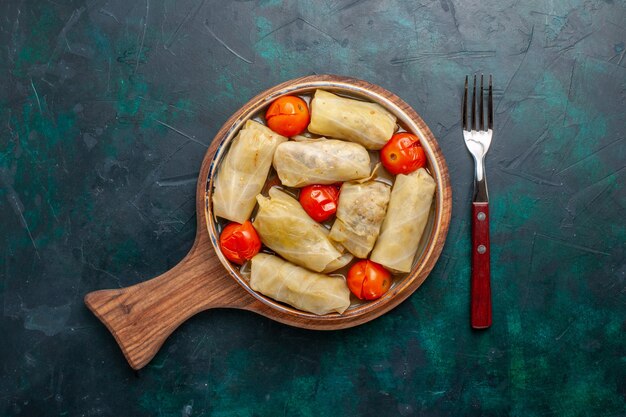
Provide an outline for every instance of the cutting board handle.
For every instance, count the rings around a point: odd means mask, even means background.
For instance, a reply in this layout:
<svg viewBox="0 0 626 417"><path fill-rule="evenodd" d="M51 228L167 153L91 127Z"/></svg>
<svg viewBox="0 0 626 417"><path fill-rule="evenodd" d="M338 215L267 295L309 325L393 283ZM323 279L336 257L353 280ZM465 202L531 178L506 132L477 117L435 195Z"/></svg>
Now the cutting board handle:
<svg viewBox="0 0 626 417"><path fill-rule="evenodd" d="M140 369L152 359L170 334L187 319L199 312L207 309L221 307L248 309L254 309L258 301L243 289L226 271L219 261L208 240L208 236L200 234L187 256L172 269L153 279L125 288L95 291L87 294L84 300L89 309L103 322L113 335L133 369Z"/></svg>

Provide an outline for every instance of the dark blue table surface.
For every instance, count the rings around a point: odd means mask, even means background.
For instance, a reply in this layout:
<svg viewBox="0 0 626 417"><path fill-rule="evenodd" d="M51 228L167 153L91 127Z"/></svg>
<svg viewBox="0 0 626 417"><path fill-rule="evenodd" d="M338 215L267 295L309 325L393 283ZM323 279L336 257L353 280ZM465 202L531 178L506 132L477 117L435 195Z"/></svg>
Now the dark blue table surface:
<svg viewBox="0 0 626 417"><path fill-rule="evenodd" d="M390 1L358 0L302 2L262 1L2 1L0 8L0 415L13 416L624 416L626 408L625 305L625 226L626 6L624 1ZM454 192L452 223L443 255L427 281L410 299L382 318L350 330L324 333L291 328L244 311L215 310L199 314L175 332L149 366L137 373L132 372L107 329L83 306L83 294L96 289L127 286L154 277L176 264L190 248L195 234L194 189L200 164L210 140L230 114L258 92L280 82L311 73L335 73L364 79L392 90L414 107L434 132L448 162ZM473 163L463 144L459 124L463 78L473 73L492 73L495 81L495 135L487 161L491 206L494 323L490 330L474 333L469 326L469 211Z"/></svg>

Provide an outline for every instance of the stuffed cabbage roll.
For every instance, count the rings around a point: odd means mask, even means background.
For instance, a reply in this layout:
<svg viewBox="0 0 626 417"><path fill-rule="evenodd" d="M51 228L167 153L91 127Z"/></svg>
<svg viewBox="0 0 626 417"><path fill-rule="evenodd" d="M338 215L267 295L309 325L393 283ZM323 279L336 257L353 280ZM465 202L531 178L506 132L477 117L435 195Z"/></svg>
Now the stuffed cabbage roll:
<svg viewBox="0 0 626 417"><path fill-rule="evenodd" d="M262 243L289 261L317 272L328 271L327 267L334 261L342 257L342 252L335 247L328 237L328 230L310 218L297 200L274 186L269 191L269 198L262 195L257 196L259 207L253 224L260 237Z"/></svg>
<svg viewBox="0 0 626 417"><path fill-rule="evenodd" d="M361 145L344 141L320 138L302 141L290 141L282 143L278 146L274 155L273 164L283 185L291 187L301 187L312 184L329 184L367 177L370 173L370 159L368 151Z"/></svg>
<svg viewBox="0 0 626 417"><path fill-rule="evenodd" d="M327 314L333 312L342 313L350 306L350 291L344 279L340 277L332 277L310 271L283 260L276 256L260 253L251 259L251 276L249 284L252 289L276 300L289 304L298 309L320 315Z"/></svg>
<svg viewBox="0 0 626 417"><path fill-rule="evenodd" d="M396 128L396 117L381 106L375 103L367 102L346 98L321 90L317 90L310 104L311 112L311 118L308 130L313 133L346 140L358 143L369 149L376 150L381 149L392 136Z"/></svg>
<svg viewBox="0 0 626 417"><path fill-rule="evenodd" d="M370 180L364 183L346 182L342 185L336 215L336 219L332 227L329 237L334 241L338 242L356 257L365 259L373 248L379 234L381 226L384 220L391 193L391 187L380 182Z"/></svg>
<svg viewBox="0 0 626 417"><path fill-rule="evenodd" d="M255 121L249 120L233 141L227 154L222 162L216 178L213 196L213 208L215 215L235 222L242 223L250 217L256 203L256 196L261 192L268 174L276 148L281 143L287 141L287 138L277 134L267 127Z"/></svg>
<svg viewBox="0 0 626 417"><path fill-rule="evenodd" d="M397 175L392 191L386 216L382 226L380 235L372 252L370 259L392 270L400 272L410 272L416 251L428 219L436 185L434 180L425 169L421 168L416 171L407 175Z"/></svg>

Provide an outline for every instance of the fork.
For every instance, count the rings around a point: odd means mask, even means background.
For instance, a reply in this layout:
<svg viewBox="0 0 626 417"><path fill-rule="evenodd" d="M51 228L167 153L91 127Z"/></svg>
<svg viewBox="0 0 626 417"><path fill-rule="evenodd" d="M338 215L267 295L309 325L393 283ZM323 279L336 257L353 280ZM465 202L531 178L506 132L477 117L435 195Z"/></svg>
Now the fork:
<svg viewBox="0 0 626 417"><path fill-rule="evenodd" d="M488 96L487 105L487 131L484 127L483 84L483 76L481 73L480 82L479 111L479 126L477 130L476 103L476 75L474 75L473 90L471 108L471 128L468 124L468 76L466 76L462 113L463 136L465 144L475 161L474 182L474 190L472 206L472 261L471 284L471 326L476 329L484 329L490 327L492 323L492 315L490 277L489 207L489 202L485 172L484 160L492 139L493 127L493 110L492 75L489 76Z"/></svg>

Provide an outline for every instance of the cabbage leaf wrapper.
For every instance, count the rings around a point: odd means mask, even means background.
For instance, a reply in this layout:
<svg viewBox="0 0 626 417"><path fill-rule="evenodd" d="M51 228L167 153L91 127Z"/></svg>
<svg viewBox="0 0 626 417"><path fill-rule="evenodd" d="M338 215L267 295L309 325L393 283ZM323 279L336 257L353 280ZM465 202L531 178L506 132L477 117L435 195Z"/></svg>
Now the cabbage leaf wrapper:
<svg viewBox="0 0 626 417"><path fill-rule="evenodd" d="M243 128L233 140L230 149L221 164L215 180L215 186L213 194L213 208L215 215L240 224L249 219L256 203L256 196L261 192L269 172L275 151L279 144L287 141L287 138L277 134L267 127L255 121L248 120Z"/></svg>
<svg viewBox="0 0 626 417"><path fill-rule="evenodd" d="M370 156L366 149L359 144L330 139L321 138L301 141L290 141L282 143L278 146L274 155L273 165L283 185L291 187L302 187L313 184L330 184L364 178L370 175Z"/></svg>
<svg viewBox="0 0 626 417"><path fill-rule="evenodd" d="M325 227L311 219L301 206L299 202L292 197L276 187L272 187L269 191L269 198L262 195L256 196L259 204L259 209L255 217L253 224L261 239L262 243L287 260L316 272L332 272L327 268L331 263L338 268L342 266L340 261L332 263L343 256L341 251L335 247L328 237L328 231Z"/></svg>
<svg viewBox="0 0 626 417"><path fill-rule="evenodd" d="M428 220L436 186L434 180L423 167L416 171L407 175L398 174L392 189L389 204L379 237L369 259L397 272L410 272L415 255L421 238Z"/></svg>
<svg viewBox="0 0 626 417"><path fill-rule="evenodd" d="M350 292L344 278L329 276L313 272L272 255L260 253L251 259L251 276L249 284L252 289L274 299L288 304L298 309L320 315L336 312L342 314L350 305Z"/></svg>
<svg viewBox="0 0 626 417"><path fill-rule="evenodd" d="M346 182L342 185L336 217L329 236L333 241L339 243L355 256L363 259L367 258L377 239L387 210L391 192L391 187L381 182L371 180L363 183Z"/></svg>
<svg viewBox="0 0 626 417"><path fill-rule="evenodd" d="M371 150L380 150L392 136L396 129L396 117L379 104L341 97L323 90L316 90L310 105L311 111L311 118L308 130L313 133L358 143Z"/></svg>

